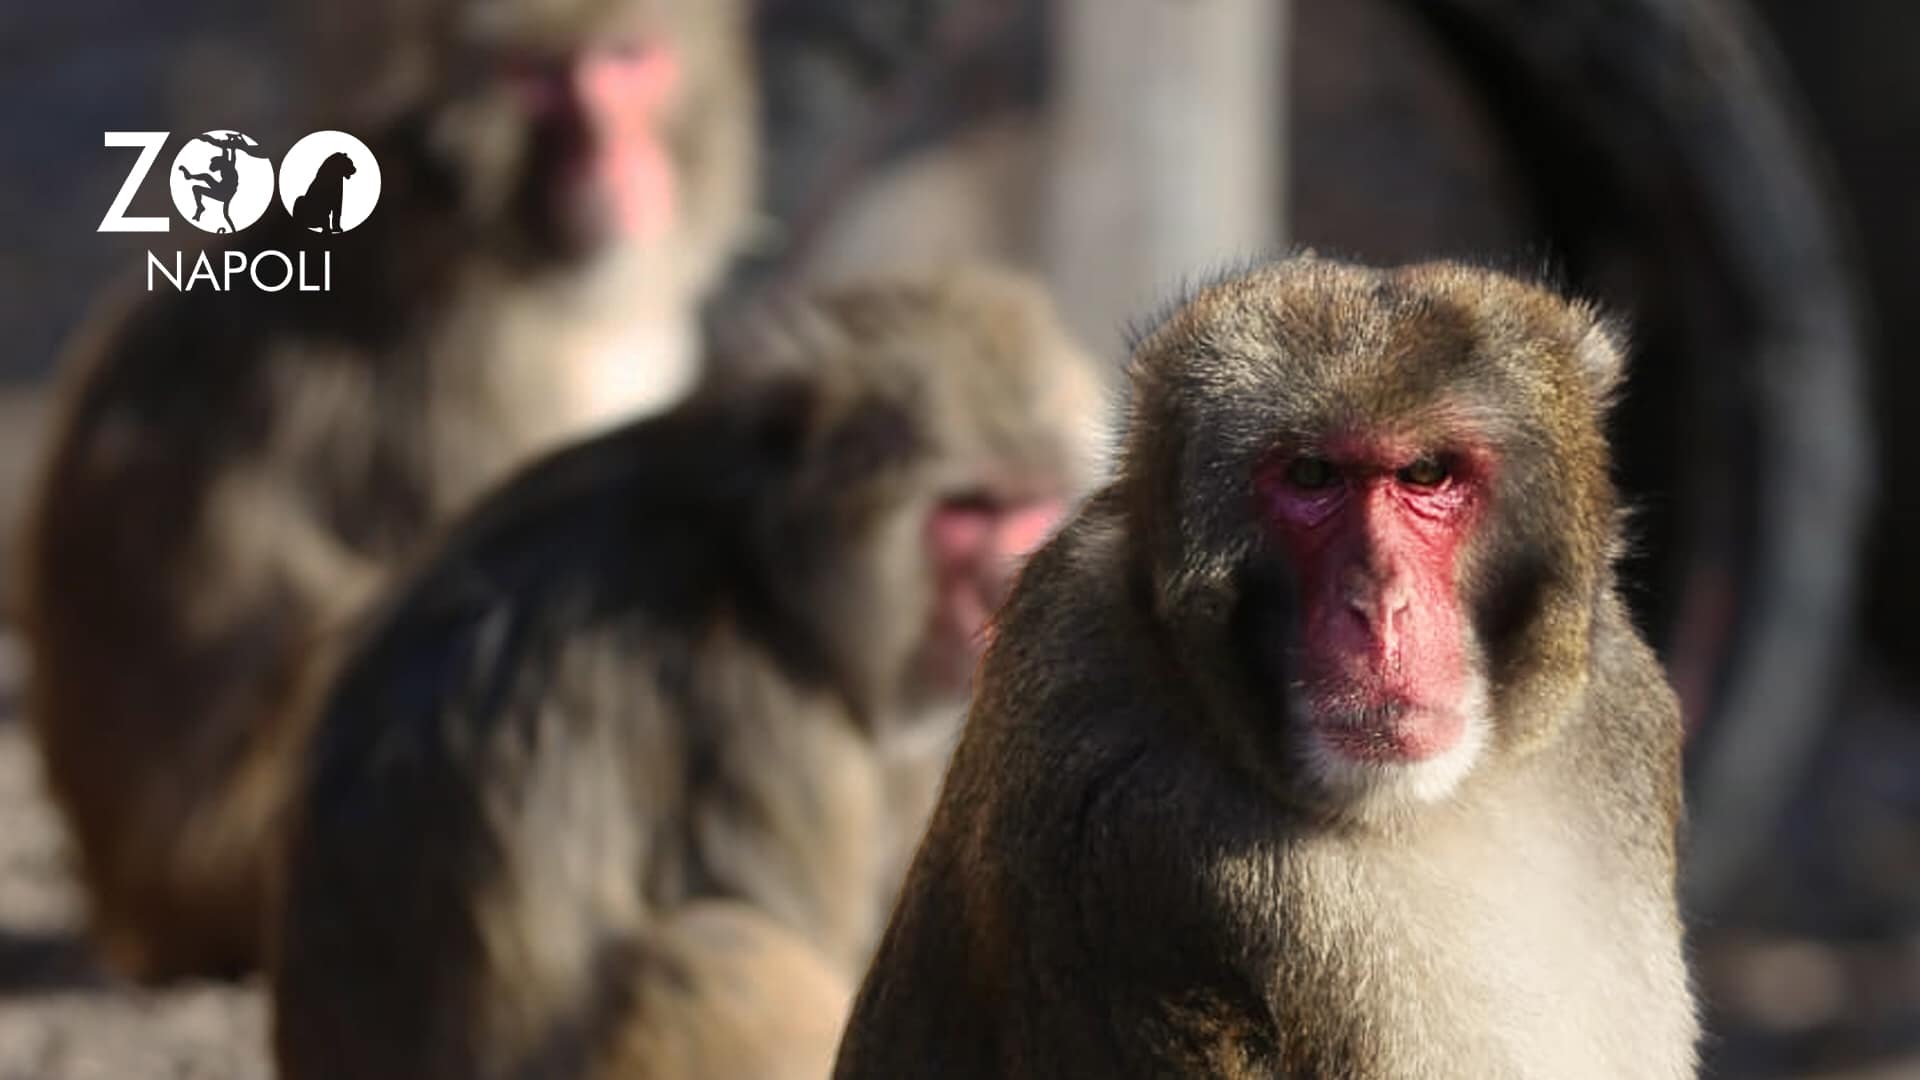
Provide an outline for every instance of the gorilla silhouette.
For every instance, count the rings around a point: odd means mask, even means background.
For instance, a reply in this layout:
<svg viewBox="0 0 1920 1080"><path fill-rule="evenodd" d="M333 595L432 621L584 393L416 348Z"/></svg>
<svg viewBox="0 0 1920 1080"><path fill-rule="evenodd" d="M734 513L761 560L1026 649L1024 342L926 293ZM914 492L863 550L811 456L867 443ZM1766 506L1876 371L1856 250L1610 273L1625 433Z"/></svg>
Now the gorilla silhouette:
<svg viewBox="0 0 1920 1080"><path fill-rule="evenodd" d="M356 168L350 156L344 152L335 152L324 160L304 193L294 199L292 215L297 226L323 233L338 233L343 231L340 220L345 181L356 174Z"/></svg>

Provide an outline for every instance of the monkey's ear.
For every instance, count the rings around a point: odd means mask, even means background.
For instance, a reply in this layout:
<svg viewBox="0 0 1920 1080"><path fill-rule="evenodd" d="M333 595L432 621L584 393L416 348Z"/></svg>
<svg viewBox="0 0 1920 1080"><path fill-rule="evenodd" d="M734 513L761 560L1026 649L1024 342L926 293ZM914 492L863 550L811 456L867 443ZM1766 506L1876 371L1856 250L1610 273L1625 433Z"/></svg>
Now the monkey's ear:
<svg viewBox="0 0 1920 1080"><path fill-rule="evenodd" d="M1624 324L1589 307L1582 307L1579 313L1583 326L1575 346L1575 356L1583 375L1596 399L1603 403L1611 403L1625 375L1627 340Z"/></svg>

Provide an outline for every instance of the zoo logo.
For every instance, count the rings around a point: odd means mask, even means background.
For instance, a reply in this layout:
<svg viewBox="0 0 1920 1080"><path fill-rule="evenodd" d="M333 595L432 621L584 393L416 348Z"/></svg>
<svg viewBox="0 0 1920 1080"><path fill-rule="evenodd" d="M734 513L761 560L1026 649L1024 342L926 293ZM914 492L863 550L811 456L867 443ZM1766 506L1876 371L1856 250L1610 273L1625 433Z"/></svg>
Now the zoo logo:
<svg viewBox="0 0 1920 1080"><path fill-rule="evenodd" d="M176 153L168 185L178 215L203 231L219 234L238 233L260 220L273 200L276 171L257 141L236 130L212 130L192 138ZM312 232L335 235L355 228L369 218L379 199L381 179L378 163L366 145L346 132L330 130L308 133L286 152L277 175L280 202L297 225ZM166 217L128 217L125 212L169 137L167 132L104 132L104 146L141 148L142 152L98 228L98 232L167 232L171 224Z"/></svg>

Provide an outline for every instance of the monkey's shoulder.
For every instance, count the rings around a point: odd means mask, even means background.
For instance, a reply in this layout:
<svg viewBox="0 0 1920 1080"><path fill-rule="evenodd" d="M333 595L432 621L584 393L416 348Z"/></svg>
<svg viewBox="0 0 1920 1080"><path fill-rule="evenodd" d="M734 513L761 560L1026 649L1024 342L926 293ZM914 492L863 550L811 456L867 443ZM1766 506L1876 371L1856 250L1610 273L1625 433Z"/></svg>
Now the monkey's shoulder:
<svg viewBox="0 0 1920 1080"><path fill-rule="evenodd" d="M1633 625L1622 600L1610 591L1596 607L1591 643L1592 666L1590 676L1595 707L1645 729L1648 734L1664 734L1676 740L1679 734L1680 703L1653 649Z"/></svg>
<svg viewBox="0 0 1920 1080"><path fill-rule="evenodd" d="M715 481L715 462L729 455L728 440L701 419L677 414L627 424L532 462L469 510L375 613L325 705L319 759L363 762L375 746L399 747L409 739L439 746L461 739L512 738L530 725L570 719L541 704L554 698L581 702L571 722L603 725L610 710L640 725L668 723L701 654L714 651L714 640L749 636L731 616L752 605L741 584L754 578L743 565L738 493ZM599 684L597 692L566 693L569 683ZM608 679L625 689L609 693Z"/></svg>
<svg viewBox="0 0 1920 1080"><path fill-rule="evenodd" d="M1581 795L1613 820L1645 824L1643 828L1620 832L1612 838L1668 864L1675 856L1675 835L1682 816L1681 763L1684 728L1680 701L1654 651L1635 629L1622 601L1611 595L1596 607L1591 653L1593 658L1583 703L1574 725L1548 753L1541 772ZM1596 785L1591 780L1596 762L1610 782Z"/></svg>

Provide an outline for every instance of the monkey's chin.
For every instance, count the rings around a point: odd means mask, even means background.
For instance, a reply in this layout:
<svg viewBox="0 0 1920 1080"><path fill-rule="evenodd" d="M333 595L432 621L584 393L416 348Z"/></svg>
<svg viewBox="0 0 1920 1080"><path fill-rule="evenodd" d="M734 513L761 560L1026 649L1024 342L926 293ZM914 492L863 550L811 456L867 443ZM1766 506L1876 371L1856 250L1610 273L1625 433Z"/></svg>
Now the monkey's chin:
<svg viewBox="0 0 1920 1080"><path fill-rule="evenodd" d="M1440 708L1399 702L1371 703L1356 709L1356 701L1324 698L1313 704L1302 702L1295 711L1296 730L1302 732L1303 764L1319 788L1342 809L1363 817L1388 816L1445 799L1456 790L1480 758L1487 739L1488 698L1484 681L1476 677L1454 707Z"/></svg>

